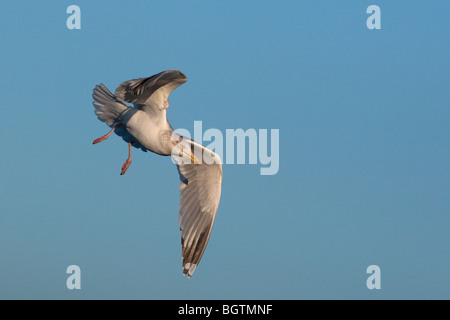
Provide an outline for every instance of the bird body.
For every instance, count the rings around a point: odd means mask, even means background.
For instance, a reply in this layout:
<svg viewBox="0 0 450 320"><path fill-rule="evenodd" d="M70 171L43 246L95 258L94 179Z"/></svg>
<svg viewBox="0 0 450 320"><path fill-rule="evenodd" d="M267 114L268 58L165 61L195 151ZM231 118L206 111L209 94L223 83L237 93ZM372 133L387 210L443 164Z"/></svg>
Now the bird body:
<svg viewBox="0 0 450 320"><path fill-rule="evenodd" d="M186 81L186 76L178 70L167 70L150 77L131 80L121 83L113 94L102 84L97 85L93 91L95 112L98 118L112 128L110 132L94 141L94 144L105 140L114 132L125 140L129 147L129 156L122 168L121 174L125 173L131 163L131 149L134 147L165 156L176 154L184 160L178 159L177 166L181 180L180 193L179 220L182 246L183 274L191 277L203 255L211 233L220 199L222 179L222 169L221 160L218 155L192 140L176 134L167 119L166 111L169 106L168 97L173 90ZM134 103L129 107L125 102Z"/></svg>
<svg viewBox="0 0 450 320"><path fill-rule="evenodd" d="M139 143L144 148L160 155L168 156L171 155L171 151L175 144L169 142L173 130L166 118L166 111L161 112L160 117L154 118L144 111L138 110L125 124L125 128Z"/></svg>

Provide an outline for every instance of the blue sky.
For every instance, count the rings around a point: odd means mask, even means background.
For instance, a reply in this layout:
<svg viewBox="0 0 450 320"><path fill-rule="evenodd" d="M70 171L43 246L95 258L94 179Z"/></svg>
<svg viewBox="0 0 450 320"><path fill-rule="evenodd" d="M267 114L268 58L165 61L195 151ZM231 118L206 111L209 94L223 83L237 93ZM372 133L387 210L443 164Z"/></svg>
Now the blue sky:
<svg viewBox="0 0 450 320"><path fill-rule="evenodd" d="M0 180L0 299L409 299L450 299L450 171L449 44L448 1L189 1L135 1L2 1L0 5L0 85L2 89ZM189 80L173 92L168 117L173 127L193 130L194 120L203 120L203 129L280 129L280 170L276 176L260 176L260 165L225 165L221 202L210 242L192 279L182 278L178 210L178 173L169 158L134 150L132 165L123 177L118 174L127 154L127 146L117 135L94 147L91 142L109 129L94 116L91 96L93 87L102 81L112 91L121 81L150 75L172 68L183 71ZM79 264L82 274L82 290L66 289L66 266ZM381 290L366 289L366 267L375 264L381 268ZM66 29L67 7L73 3L81 8L81 30ZM366 8L373 3L381 7L381 30L368 30Z"/></svg>

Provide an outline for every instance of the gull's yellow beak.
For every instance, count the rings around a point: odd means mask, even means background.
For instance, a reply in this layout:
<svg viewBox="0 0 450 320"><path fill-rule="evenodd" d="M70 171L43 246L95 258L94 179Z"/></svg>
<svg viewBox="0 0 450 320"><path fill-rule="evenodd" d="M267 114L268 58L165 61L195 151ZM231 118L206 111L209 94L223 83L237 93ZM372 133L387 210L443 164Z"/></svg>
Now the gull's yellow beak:
<svg viewBox="0 0 450 320"><path fill-rule="evenodd" d="M196 165L200 165L200 161L196 158L194 154L191 154L190 157L191 161Z"/></svg>
<svg viewBox="0 0 450 320"><path fill-rule="evenodd" d="M189 154L183 150L180 151L180 156L185 156L191 160L193 164L198 165L200 165L200 162L196 156L192 153Z"/></svg>

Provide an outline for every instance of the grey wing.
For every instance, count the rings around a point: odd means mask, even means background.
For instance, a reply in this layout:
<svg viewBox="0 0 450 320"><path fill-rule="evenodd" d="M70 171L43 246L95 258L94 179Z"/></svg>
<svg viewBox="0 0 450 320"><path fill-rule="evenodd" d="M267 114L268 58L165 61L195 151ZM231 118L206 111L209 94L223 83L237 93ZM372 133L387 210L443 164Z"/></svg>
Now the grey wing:
<svg viewBox="0 0 450 320"><path fill-rule="evenodd" d="M199 165L195 164L178 164L178 169L180 176L181 183L180 188L180 196L179 219L182 249L183 269L183 275L187 275L191 277L200 261L204 252L210 237L219 203L221 193L222 175L222 166L219 156L217 163L209 164L203 162ZM205 152L211 151L196 143L196 147L202 147Z"/></svg>
<svg viewBox="0 0 450 320"><path fill-rule="evenodd" d="M186 76L181 72L177 70L167 70L150 77L135 79L123 82L116 88L115 95L117 98L123 101L135 104L139 108L145 111L151 109L161 110L169 107L168 97L172 91L180 85L187 81Z"/></svg>

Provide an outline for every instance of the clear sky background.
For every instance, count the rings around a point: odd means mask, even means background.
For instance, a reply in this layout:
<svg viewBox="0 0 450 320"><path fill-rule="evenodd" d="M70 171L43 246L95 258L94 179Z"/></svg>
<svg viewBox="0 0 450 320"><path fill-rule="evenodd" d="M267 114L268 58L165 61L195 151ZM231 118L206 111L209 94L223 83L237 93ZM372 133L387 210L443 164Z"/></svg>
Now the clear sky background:
<svg viewBox="0 0 450 320"><path fill-rule="evenodd" d="M449 1L236 1L0 1L0 83L2 102L0 110L0 299L436 299L450 299L450 86ZM132 165L124 176L118 175L127 155L127 144L115 135L95 147L91 142L109 129L95 117L91 94L94 86L102 81L112 92L120 82L174 68L183 71L189 80L173 92L168 117L173 127L193 130L194 120L203 120L203 129L280 129L280 169L276 176L260 176L260 165L224 165L222 197L210 242L193 278L182 277L180 236L178 222L179 186L178 173L169 158L134 150ZM66 289L66 268L73 263L81 267L81 291ZM381 290L366 289L366 267L375 264L381 268ZM366 8L373 3L381 7L381 30L368 30ZM67 9L72 3L81 7L81 30L66 29Z"/></svg>

